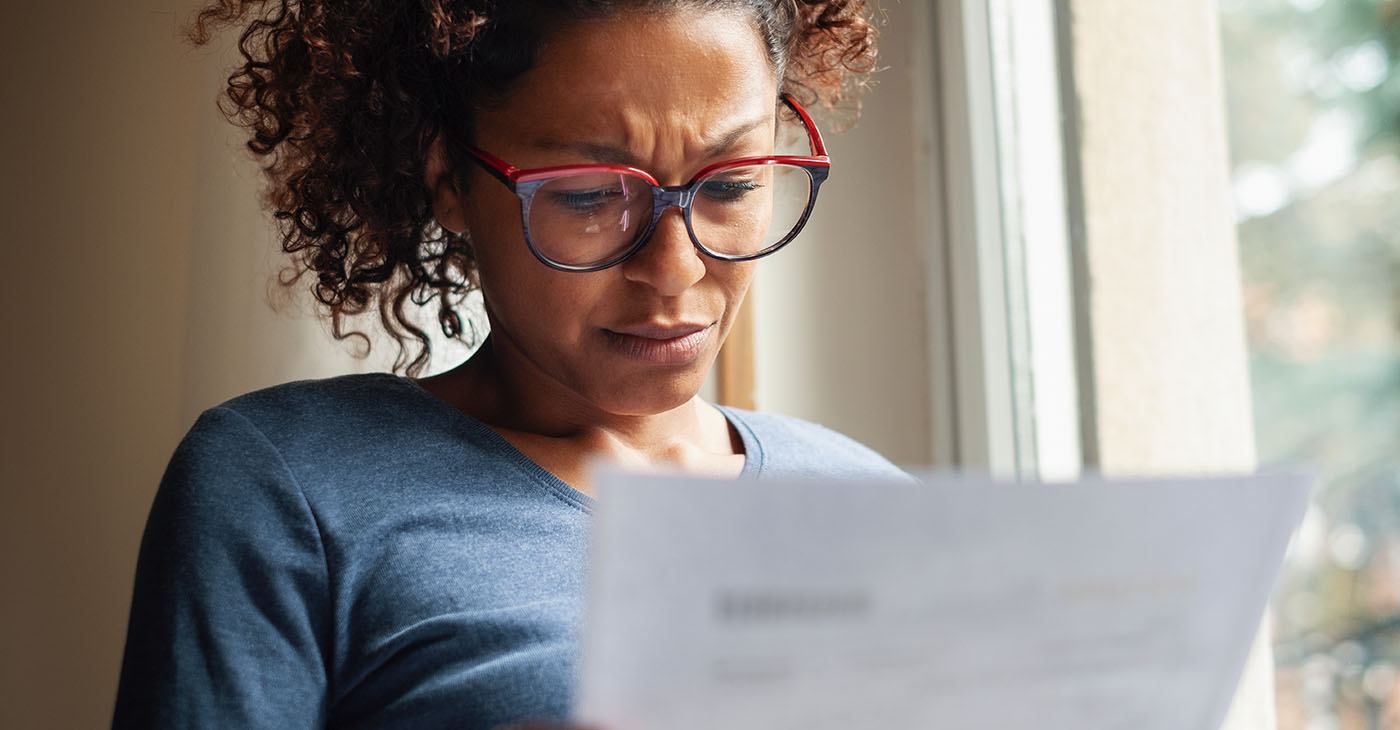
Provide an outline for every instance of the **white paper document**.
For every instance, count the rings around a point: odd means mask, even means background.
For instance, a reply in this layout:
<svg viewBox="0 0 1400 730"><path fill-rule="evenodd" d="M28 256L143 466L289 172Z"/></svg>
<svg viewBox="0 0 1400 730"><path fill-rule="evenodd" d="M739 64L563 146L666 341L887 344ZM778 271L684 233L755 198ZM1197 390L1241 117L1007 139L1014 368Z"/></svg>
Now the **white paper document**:
<svg viewBox="0 0 1400 730"><path fill-rule="evenodd" d="M586 624L576 698L576 720L612 730L860 730L869 729L1216 730L1224 718L1289 540L1306 506L1312 475L1282 473L1236 478L1007 485L953 477L900 484L829 481L723 481L617 474L599 476Z"/></svg>

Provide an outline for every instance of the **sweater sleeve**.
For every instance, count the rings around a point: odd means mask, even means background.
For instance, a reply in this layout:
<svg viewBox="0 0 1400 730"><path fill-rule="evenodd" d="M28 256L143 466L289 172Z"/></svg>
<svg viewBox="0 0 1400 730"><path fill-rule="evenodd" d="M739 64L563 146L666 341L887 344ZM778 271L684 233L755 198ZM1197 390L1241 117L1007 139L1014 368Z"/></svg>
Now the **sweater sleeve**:
<svg viewBox="0 0 1400 730"><path fill-rule="evenodd" d="M224 406L204 413L176 450L159 487L142 540L113 728L322 728L327 714L330 613L326 558L314 513L278 450L246 417Z"/></svg>

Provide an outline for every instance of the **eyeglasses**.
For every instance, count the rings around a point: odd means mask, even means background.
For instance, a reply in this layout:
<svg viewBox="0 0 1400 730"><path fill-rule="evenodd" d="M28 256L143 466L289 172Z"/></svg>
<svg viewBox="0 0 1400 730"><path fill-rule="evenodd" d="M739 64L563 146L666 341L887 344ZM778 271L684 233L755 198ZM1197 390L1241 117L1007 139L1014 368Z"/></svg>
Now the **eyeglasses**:
<svg viewBox="0 0 1400 730"><path fill-rule="evenodd" d="M625 165L605 164L519 169L473 146L465 149L487 172L511 189L520 199L525 241L536 258L547 266L564 271L585 272L602 270L620 263L644 248L664 212L673 207L680 208L692 244L704 254L725 261L748 261L773 253L796 237L810 216L820 186L829 174L830 161L819 133L807 112L789 94L781 99L799 117L807 133L813 155L748 157L719 162L703 168L685 185L661 186L649 172Z"/></svg>

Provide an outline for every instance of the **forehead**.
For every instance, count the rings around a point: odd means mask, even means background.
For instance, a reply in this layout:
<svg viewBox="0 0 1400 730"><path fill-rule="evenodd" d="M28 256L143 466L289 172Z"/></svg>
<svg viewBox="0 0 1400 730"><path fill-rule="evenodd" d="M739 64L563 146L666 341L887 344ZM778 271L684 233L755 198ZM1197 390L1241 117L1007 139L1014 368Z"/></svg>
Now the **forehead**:
<svg viewBox="0 0 1400 730"><path fill-rule="evenodd" d="M478 134L507 132L514 139L552 135L574 137L618 133L619 128L647 127L657 134L683 129L699 132L723 127L727 123L751 119L774 108L777 94L775 71L751 17L741 9L681 10L663 13L626 13L615 17L576 23L545 38L536 65L517 80L499 104L477 114Z"/></svg>

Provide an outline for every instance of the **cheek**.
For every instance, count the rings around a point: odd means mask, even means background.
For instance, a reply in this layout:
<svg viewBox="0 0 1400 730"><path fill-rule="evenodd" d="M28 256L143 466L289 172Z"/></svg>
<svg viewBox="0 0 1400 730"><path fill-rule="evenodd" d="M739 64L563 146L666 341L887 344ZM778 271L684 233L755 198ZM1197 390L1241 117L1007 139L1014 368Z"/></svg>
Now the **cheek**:
<svg viewBox="0 0 1400 730"><path fill-rule="evenodd" d="M538 262L529 252L522 241L513 250L501 251L503 241L497 240L484 245L478 256L478 274L483 295L488 307L497 318L516 327L551 327L562 330L569 328L569 322L583 318L598 297L588 285L587 276L555 271Z"/></svg>
<svg viewBox="0 0 1400 730"><path fill-rule="evenodd" d="M731 308L735 308L745 295L752 282L758 262L753 261L747 262L715 262L711 264L709 275L717 281L731 303Z"/></svg>
<svg viewBox="0 0 1400 730"><path fill-rule="evenodd" d="M752 282L757 262L717 262L710 268L709 277L715 284L715 290L721 292L725 302L721 333L726 337L734 324Z"/></svg>
<svg viewBox="0 0 1400 730"><path fill-rule="evenodd" d="M464 197L463 208L468 237L476 263L478 280L488 300L505 298L517 286L526 285L532 274L532 266L538 265L526 245L520 225L518 199L502 186L489 184L491 180L477 180L471 196Z"/></svg>
<svg viewBox="0 0 1400 730"><path fill-rule="evenodd" d="M474 248L480 249L480 255L491 257L496 248L518 244L523 248L524 244L520 215L520 199L505 186L483 174L474 176L470 179L468 192L460 197L465 225Z"/></svg>
<svg viewBox="0 0 1400 730"><path fill-rule="evenodd" d="M498 218L481 218L472 240L477 263L477 276L494 327L503 328L516 338L542 338L565 341L574 340L586 326L588 318L603 297L598 285L601 276L563 272L549 268L537 260L529 250L515 220L502 221Z"/></svg>

